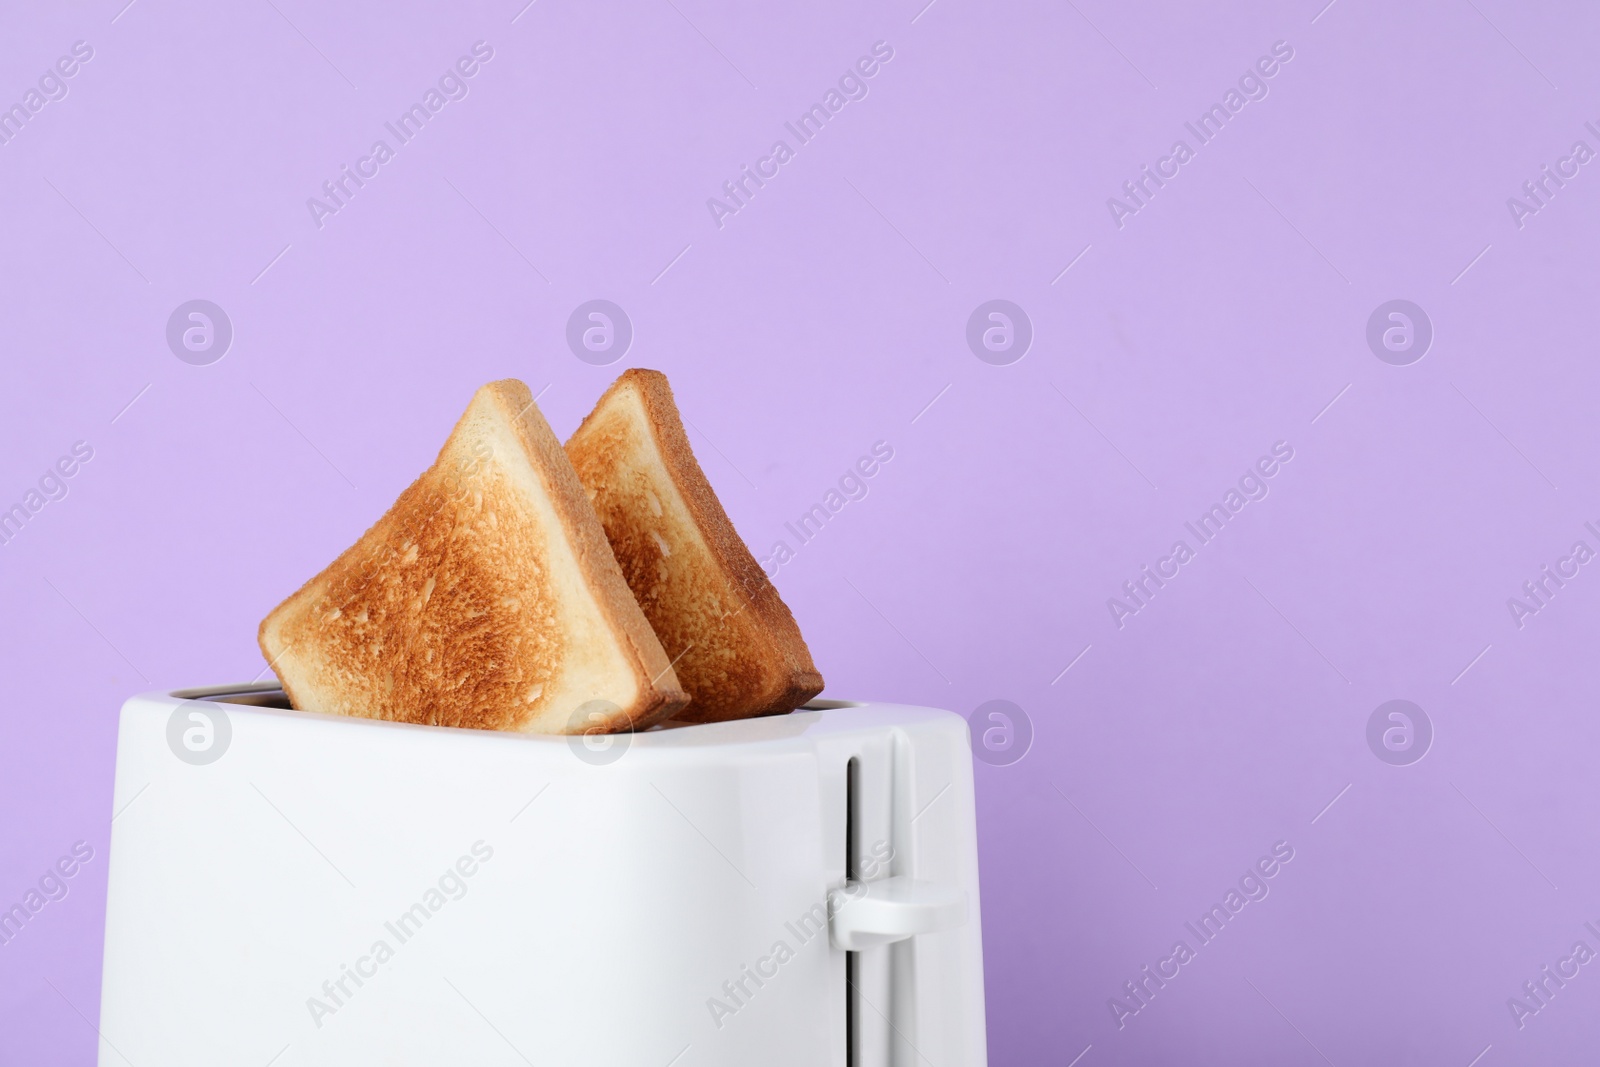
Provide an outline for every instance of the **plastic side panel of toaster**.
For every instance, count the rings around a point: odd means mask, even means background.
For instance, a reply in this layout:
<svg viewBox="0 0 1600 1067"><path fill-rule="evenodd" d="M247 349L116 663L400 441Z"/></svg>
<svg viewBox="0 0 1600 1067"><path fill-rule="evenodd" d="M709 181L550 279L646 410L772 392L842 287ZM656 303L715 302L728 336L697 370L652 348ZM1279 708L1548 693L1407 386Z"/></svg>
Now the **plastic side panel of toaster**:
<svg viewBox="0 0 1600 1067"><path fill-rule="evenodd" d="M904 730L897 739L897 780L905 784L900 803L907 813L908 863L904 873L928 882L961 887L966 893L966 922L956 929L927 934L895 946L897 971L907 976L916 992L916 1010L901 1033L918 1035L917 1048L897 1047L894 1064L915 1065L927 1047L942 1050L941 1064L982 1067L987 1064L978 865L976 842L973 774L967 723L953 715L941 722Z"/></svg>
<svg viewBox="0 0 1600 1067"><path fill-rule="evenodd" d="M837 996L855 996L855 1067L912 1067L931 1063L943 1067L984 1067L986 1048L972 767L966 722L952 713L884 708L886 726L864 722L853 732L842 717L818 744L818 760L826 797L843 792L843 767L855 760L855 879L868 883L894 878L910 878L960 890L966 901L965 920L960 926L857 952L853 988L838 987ZM841 846L843 833L824 837L829 856ZM825 828L842 824L842 813L824 818Z"/></svg>

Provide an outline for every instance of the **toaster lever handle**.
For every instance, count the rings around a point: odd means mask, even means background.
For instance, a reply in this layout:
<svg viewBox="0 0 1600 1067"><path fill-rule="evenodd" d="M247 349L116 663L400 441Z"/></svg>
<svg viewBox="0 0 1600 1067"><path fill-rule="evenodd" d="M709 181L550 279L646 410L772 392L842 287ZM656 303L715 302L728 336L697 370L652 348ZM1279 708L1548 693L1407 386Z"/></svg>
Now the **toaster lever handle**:
<svg viewBox="0 0 1600 1067"><path fill-rule="evenodd" d="M967 901L965 891L953 886L898 876L867 882L850 881L828 893L831 937L834 946L845 951L859 951L920 935L959 927L966 922Z"/></svg>

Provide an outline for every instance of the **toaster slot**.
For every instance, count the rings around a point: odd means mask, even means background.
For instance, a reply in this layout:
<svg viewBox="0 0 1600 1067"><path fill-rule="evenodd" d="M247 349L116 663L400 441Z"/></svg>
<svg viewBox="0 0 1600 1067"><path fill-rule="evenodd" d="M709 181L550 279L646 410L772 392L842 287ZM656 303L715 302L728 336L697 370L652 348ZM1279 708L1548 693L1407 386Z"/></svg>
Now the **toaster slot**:
<svg viewBox="0 0 1600 1067"><path fill-rule="evenodd" d="M850 736L829 754L831 834L827 852L832 856L828 905L831 947L837 951L834 994L843 996L844 1004L830 996L833 1027L831 1067L888 1067L893 1062L891 1044L894 997L889 946L875 942L856 944L840 940L839 931L870 917L874 906L864 900L869 888L891 877L902 859L893 846L904 846L897 835L895 813L905 806L895 795L894 738L888 731L876 735Z"/></svg>
<svg viewBox="0 0 1600 1067"><path fill-rule="evenodd" d="M859 759L851 756L846 766L846 819L845 838L846 844L845 871L847 882L859 881L859 871L857 843L859 831ZM859 1001L858 982L859 952L846 952L845 965L845 1067L858 1067L858 1017Z"/></svg>

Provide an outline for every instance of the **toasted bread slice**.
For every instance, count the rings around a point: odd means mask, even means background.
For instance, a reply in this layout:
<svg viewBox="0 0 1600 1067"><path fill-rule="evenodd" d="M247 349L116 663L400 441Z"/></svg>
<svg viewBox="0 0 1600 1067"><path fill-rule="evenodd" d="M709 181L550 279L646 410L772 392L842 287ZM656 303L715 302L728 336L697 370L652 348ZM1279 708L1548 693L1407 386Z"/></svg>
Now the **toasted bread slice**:
<svg viewBox="0 0 1600 1067"><path fill-rule="evenodd" d="M692 702L674 717L681 721L708 722L790 712L820 692L824 684L793 617L731 523L695 459L665 376L654 370L630 369L616 380L565 446L594 507L629 586L668 654Z"/></svg>
<svg viewBox="0 0 1600 1067"><path fill-rule="evenodd" d="M645 727L674 713L688 701L659 642L630 592L574 470L523 382L507 379L480 388L432 465L358 542L265 618L258 639L294 708L415 723L538 733L610 732Z"/></svg>

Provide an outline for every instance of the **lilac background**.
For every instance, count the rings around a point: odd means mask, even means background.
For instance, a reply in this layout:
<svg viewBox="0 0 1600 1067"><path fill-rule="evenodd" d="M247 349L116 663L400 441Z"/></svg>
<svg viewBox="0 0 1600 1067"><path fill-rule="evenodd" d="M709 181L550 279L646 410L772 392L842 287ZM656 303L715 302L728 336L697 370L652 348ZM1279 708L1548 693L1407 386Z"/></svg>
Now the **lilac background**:
<svg viewBox="0 0 1600 1067"><path fill-rule="evenodd" d="M1 153L0 507L16 502L79 439L95 457L1 552L0 895L8 905L79 838L98 856L0 955L0 1063L92 1062L117 706L132 691L254 678L259 617L357 536L430 460L475 386L502 375L526 379L563 435L624 365L668 371L710 478L759 555L877 439L892 442L896 458L778 577L834 694L970 710L995 697L1020 703L1037 733L1024 760L978 770L990 1047L994 1064L1586 1063L1600 1036L1600 968L1589 967L1519 1032L1505 1001L1600 921L1595 699L1600 582L1589 566L1520 630L1505 601L1600 519L1594 324L1599 177L1590 165L1520 230L1505 202L1600 120L1593 8L1496 0L1189 4L881 2L756 7L705 0L407 5L97 0L0 15L0 99L9 104L80 38L96 56ZM1296 450L1272 486L1120 631L1105 603L1279 439ZM719 231L704 204L880 38L896 50L869 89ZM480 38L496 50L470 88L319 231L306 202ZM1280 838L1296 858L1150 1005L1119 1030L1106 1003ZM1105 203L1279 39L1296 55L1227 128L1119 231ZM1028 356L1006 368L980 363L962 337L972 308L996 296L1020 303L1037 331ZM585 366L564 345L566 316L595 296L627 308L637 336L622 364ZM1378 761L1363 734L1372 709L1397 696L1422 705L1437 733L1427 758L1403 768ZM226 308L237 337L220 363L189 367L164 344L167 315L196 296ZM1421 363L1386 366L1365 345L1367 315L1395 296L1426 308L1437 336Z"/></svg>

